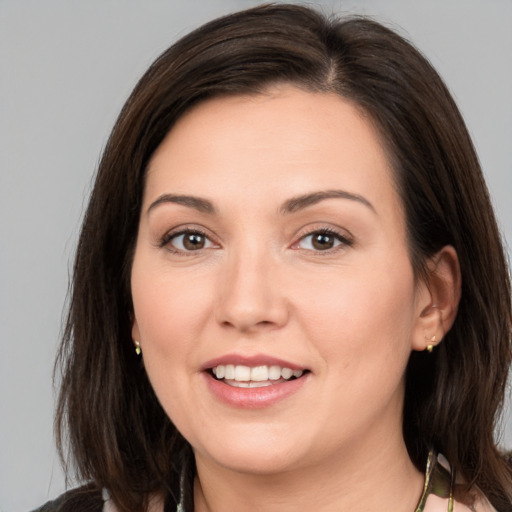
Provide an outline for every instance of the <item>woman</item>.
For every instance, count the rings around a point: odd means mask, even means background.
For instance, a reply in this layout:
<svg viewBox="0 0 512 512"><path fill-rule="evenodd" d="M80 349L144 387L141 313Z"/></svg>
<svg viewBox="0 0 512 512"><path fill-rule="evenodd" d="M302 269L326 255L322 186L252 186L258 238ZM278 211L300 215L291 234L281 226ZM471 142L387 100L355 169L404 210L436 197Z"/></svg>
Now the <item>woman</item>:
<svg viewBox="0 0 512 512"><path fill-rule="evenodd" d="M177 510L192 511L257 510L379 510L436 512L442 510L512 511L512 470L495 445L493 435L503 398L510 358L511 311L509 279L502 246L475 152L456 106L438 75L414 48L393 32L364 17L330 21L304 7L282 5L259 7L213 21L180 40L152 64L124 106L103 156L78 245L70 310L60 359L64 371L57 420L59 440L68 439L79 476L91 483L41 510Z"/></svg>

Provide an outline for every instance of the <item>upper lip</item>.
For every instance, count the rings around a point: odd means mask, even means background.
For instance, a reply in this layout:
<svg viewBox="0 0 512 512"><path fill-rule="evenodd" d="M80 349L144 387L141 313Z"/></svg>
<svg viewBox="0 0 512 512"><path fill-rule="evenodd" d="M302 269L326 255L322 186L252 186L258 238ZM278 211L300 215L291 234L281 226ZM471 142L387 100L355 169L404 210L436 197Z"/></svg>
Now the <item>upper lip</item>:
<svg viewBox="0 0 512 512"><path fill-rule="evenodd" d="M222 356L217 357L206 362L201 367L201 371L205 371L220 365L242 365L250 367L263 366L278 366L282 368L288 368L292 370L307 370L307 368L299 364L279 358L263 354L250 355L232 354L227 354Z"/></svg>

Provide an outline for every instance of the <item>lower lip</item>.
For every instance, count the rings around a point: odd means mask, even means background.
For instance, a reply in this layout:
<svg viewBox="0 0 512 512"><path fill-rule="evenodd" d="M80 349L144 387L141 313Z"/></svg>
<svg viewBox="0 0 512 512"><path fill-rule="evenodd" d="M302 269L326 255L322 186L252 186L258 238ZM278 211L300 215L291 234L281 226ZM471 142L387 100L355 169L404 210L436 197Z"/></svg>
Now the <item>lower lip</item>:
<svg viewBox="0 0 512 512"><path fill-rule="evenodd" d="M220 401L232 407L253 409L269 407L283 400L298 392L306 382L308 380L309 374L304 375L300 378L263 387L249 388L233 387L220 380L215 379L209 372L203 372L207 385L212 394Z"/></svg>

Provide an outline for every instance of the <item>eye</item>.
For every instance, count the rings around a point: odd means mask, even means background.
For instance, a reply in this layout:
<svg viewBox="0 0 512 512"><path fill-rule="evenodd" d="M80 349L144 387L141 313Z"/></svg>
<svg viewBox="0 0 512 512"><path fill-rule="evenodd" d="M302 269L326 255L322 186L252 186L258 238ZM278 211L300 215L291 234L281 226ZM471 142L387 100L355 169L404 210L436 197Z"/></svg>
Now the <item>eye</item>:
<svg viewBox="0 0 512 512"><path fill-rule="evenodd" d="M296 245L296 248L315 251L328 251L336 248L342 245L348 246L353 245L351 241L342 235L332 230L323 229L312 232L302 237Z"/></svg>
<svg viewBox="0 0 512 512"><path fill-rule="evenodd" d="M175 250L177 252L191 252L209 248L214 246L213 242L203 232L196 230L183 230L183 231L168 234L162 241L162 246L170 246L171 250Z"/></svg>

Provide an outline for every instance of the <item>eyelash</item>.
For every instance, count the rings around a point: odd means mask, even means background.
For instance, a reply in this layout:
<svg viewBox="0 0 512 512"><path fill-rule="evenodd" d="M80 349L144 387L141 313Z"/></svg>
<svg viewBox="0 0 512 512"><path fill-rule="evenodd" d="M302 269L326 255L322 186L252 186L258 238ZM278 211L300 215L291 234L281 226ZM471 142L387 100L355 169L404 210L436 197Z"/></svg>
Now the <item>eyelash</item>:
<svg viewBox="0 0 512 512"><path fill-rule="evenodd" d="M353 246L353 239L343 235L336 230L331 228L314 229L302 235L299 240L292 245L292 248L309 252L319 255L330 254L344 248ZM178 231L167 233L160 241L159 246L162 248L166 247L170 252L189 256L194 254L194 252L199 252L203 249L208 249L209 247L195 250L185 250L177 248L172 245L172 240L184 235L196 235L203 238L213 244L215 244L204 231L196 228L185 228ZM335 238L340 244L325 250L318 250L304 249L299 247L300 243L312 235L317 235L331 237Z"/></svg>
<svg viewBox="0 0 512 512"><path fill-rule="evenodd" d="M328 255L348 247L353 246L353 240L345 235L332 228L317 228L309 231L302 235L298 241L292 245L299 250L302 248L298 247L300 243L309 237L316 235L332 237L339 242L339 244L331 248L325 250L321 250L301 249L319 256Z"/></svg>
<svg viewBox="0 0 512 512"><path fill-rule="evenodd" d="M205 232L199 229L195 228L183 228L178 231L174 232L170 232L165 235L162 238L159 245L161 248L166 247L170 252L180 254L187 255L192 255L196 252L199 252L201 249L196 250L198 251L188 250L184 250L177 248L172 245L172 240L184 235L196 235L203 238L213 244L211 240Z"/></svg>

